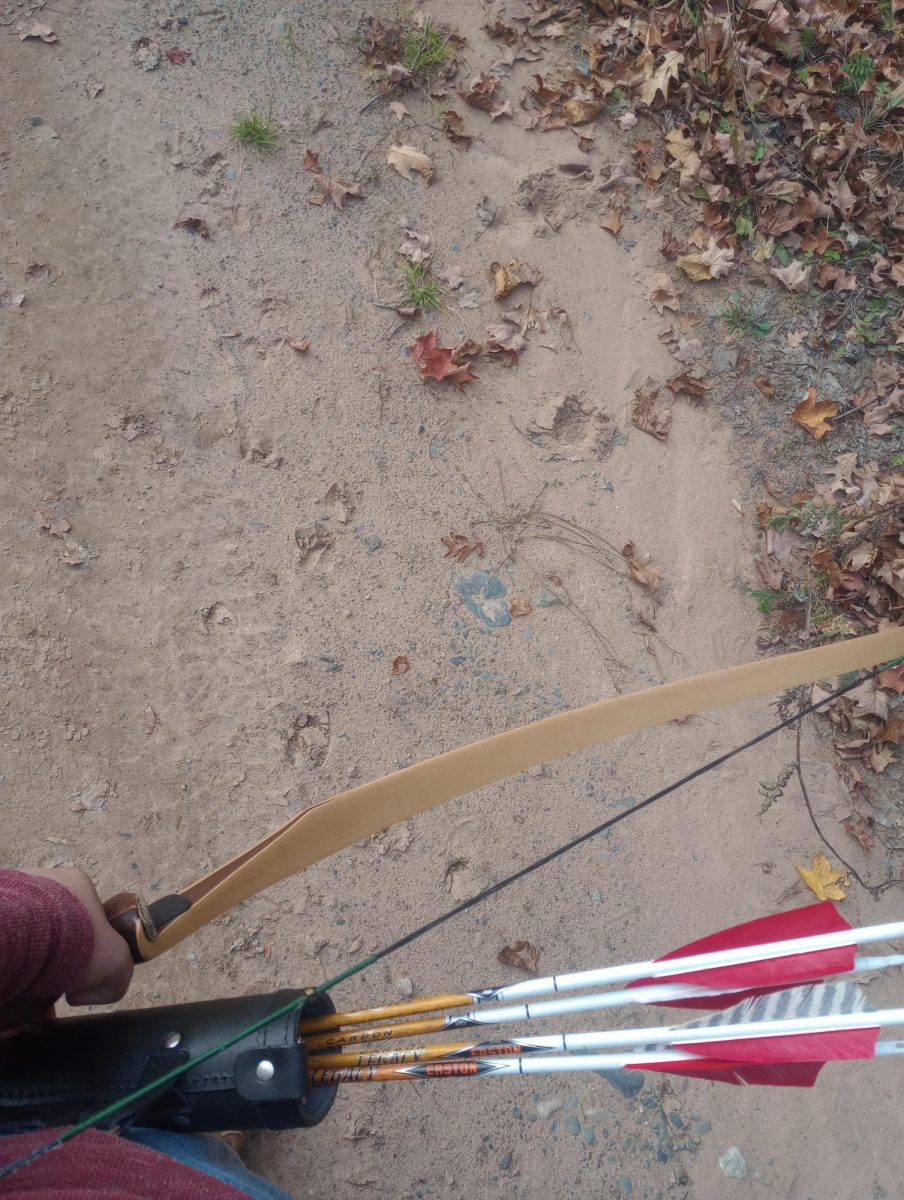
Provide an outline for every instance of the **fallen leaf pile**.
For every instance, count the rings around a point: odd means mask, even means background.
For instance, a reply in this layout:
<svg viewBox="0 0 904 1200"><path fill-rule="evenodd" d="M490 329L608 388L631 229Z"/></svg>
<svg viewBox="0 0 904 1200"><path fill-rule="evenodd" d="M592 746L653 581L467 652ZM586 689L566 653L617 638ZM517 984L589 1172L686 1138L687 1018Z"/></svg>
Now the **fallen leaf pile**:
<svg viewBox="0 0 904 1200"><path fill-rule="evenodd" d="M638 122L632 108L662 110L654 119L662 134L641 138L632 147L636 179L655 190L669 177L684 194L699 225L690 239L700 252L684 252L670 235L663 252L695 280L718 279L749 258L767 265L786 289L799 292L813 285L827 292L815 338L829 340L837 328L849 342L904 344L901 302L904 285L904 90L900 4L842 0L755 0L739 5L717 0L663 0L656 4L607 0L586 0L582 61L561 80L535 74L522 97L529 127L549 130L582 124L604 108L627 130ZM519 35L498 19L490 34L514 42Z"/></svg>
<svg viewBox="0 0 904 1200"><path fill-rule="evenodd" d="M376 81L384 92L399 88L427 87L430 95L441 96L449 93L449 83L458 73L460 62L459 51L465 41L455 32L433 24L431 31L440 35L450 51L441 63L431 62L429 68L415 69L404 66L405 42L416 38L418 33L424 31L426 20L421 13L412 28L393 24L384 24L378 17L371 15L362 16L358 23L356 40L359 51L363 54Z"/></svg>

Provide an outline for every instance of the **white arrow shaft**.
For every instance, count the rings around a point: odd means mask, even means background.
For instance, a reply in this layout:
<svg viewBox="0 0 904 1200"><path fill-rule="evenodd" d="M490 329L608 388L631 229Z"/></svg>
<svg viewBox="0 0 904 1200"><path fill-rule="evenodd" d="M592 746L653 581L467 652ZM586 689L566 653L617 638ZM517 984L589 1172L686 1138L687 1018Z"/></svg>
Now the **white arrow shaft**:
<svg viewBox="0 0 904 1200"><path fill-rule="evenodd" d="M511 1000L626 982L648 977L662 979L682 973L745 964L853 945L862 945L884 941L896 941L904 938L904 920L856 929L846 930L687 956L682 958L618 965L579 972L522 981L502 988L472 993L478 1003Z"/></svg>
<svg viewBox="0 0 904 1200"><path fill-rule="evenodd" d="M466 1025L495 1025L599 1010L633 1004L657 1004L687 1001L687 1007L695 1008L694 999L707 996L733 994L725 989L714 990L701 986L678 983L663 983L584 996L566 997L524 1004L496 1007L482 1006L464 1013L449 1013L447 1019L449 1029ZM904 965L904 954L855 958L854 971L843 975L886 969L892 966Z"/></svg>

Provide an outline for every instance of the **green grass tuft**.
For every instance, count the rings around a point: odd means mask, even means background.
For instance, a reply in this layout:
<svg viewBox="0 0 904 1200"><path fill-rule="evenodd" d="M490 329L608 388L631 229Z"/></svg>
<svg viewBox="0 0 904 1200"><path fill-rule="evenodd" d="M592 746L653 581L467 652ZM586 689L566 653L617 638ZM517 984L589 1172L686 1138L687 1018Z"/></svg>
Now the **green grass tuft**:
<svg viewBox="0 0 904 1200"><path fill-rule="evenodd" d="M428 267L423 264L407 264L403 270L405 302L412 307L427 310L432 309L448 311L448 305L443 301L444 290L436 279L432 278Z"/></svg>
<svg viewBox="0 0 904 1200"><path fill-rule="evenodd" d="M428 17L421 28L412 28L403 34L399 42L401 62L405 69L413 73L429 73L430 69L441 65L453 57L454 53L447 40Z"/></svg>
<svg viewBox="0 0 904 1200"><path fill-rule="evenodd" d="M277 128L270 115L265 116L253 109L249 113L236 115L235 121L230 131L231 135L239 144L253 148L261 155L271 154L278 148L279 138Z"/></svg>
<svg viewBox="0 0 904 1200"><path fill-rule="evenodd" d="M728 303L719 313L731 333L735 333L744 336L752 336L755 340L760 341L764 339L772 329L772 323L758 311L756 307L745 305L741 299L739 292L732 292Z"/></svg>

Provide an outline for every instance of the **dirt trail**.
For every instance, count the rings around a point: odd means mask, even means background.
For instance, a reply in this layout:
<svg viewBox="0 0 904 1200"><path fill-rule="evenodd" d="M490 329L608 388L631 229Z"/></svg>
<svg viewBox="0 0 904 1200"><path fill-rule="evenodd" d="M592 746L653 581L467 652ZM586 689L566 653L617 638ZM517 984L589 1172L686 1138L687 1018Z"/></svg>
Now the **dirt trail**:
<svg viewBox="0 0 904 1200"><path fill-rule="evenodd" d="M743 592L754 535L750 498L734 465L730 431L713 412L679 403L666 444L631 427L633 390L675 366L656 336L665 325L643 298L658 258L659 218L637 207L619 243L597 226L607 199L556 170L575 155L572 134L532 134L457 104L479 139L467 155L452 149L417 96L403 128L382 105L356 116L373 94L348 36L360 13L344 4L294 14L296 52L273 37L276 5L226 6L221 21L188 6L189 26L161 32L162 6L101 1L44 14L60 37L57 46L0 36L2 290L27 291L22 311L2 309L2 704L0 726L6 864L83 864L106 894L134 885L152 896L193 879L308 805L358 780L566 707L756 656L754 608ZM596 1076L342 1090L331 1118L314 1131L255 1138L254 1160L296 1196L349 1195L370 1186L388 1196L718 1196L904 1196L891 1156L894 1067L830 1068L815 1093L787 1094L650 1078L633 1099ZM274 888L138 974L130 1003L165 1002L317 982L356 957L770 723L766 702L644 734L455 802ZM648 955L774 908L815 846L812 828L791 800L760 821L757 785L788 759L789 745L767 744L345 987L343 1005L394 997L409 978L417 994L501 981L497 952L519 936L542 948L543 971ZM496 316L487 264L525 258L544 274L533 303L566 309L573 337L548 350L535 334L517 367L482 364L465 392L422 382L403 351L428 324L387 337L394 314L371 303L392 293L401 220L435 238L435 264L459 269L481 304L438 319L443 344L482 334ZM652 634L649 594L559 545L537 546L507 564L501 535L478 521L529 507L546 484L543 506L619 545L631 540L663 574ZM533 614L492 630L465 610L454 584L477 568L497 572L510 596L534 600ZM252 100L284 126L282 151L261 162L228 141L229 123ZM360 179L367 197L340 212L307 204L306 146L331 173ZM436 157L432 188L409 185L384 165L392 141L414 141ZM192 49L196 62L144 72L129 62L137 36ZM31 514L42 504L68 520L86 563L61 564L62 541L40 534ZM475 71L498 59L476 3L457 15ZM624 664L614 666L589 627L561 604L535 606L546 575L553 573ZM442 557L442 535L475 529L486 540L486 557L460 568ZM725 1181L717 1156L735 1144L748 1160L747 1182ZM601 124L593 162L620 163L627 152ZM568 396L551 433L529 436L532 421ZM474 213L484 194L500 207L486 233ZM208 222L208 240L172 228L192 215ZM50 263L55 282L27 283L29 264ZM534 66L520 63L505 86L513 99ZM848 910L852 920L892 912L891 902ZM537 1119L536 1099L565 1102L551 1120ZM832 775L811 750L815 792ZM285 336L310 338L308 355L295 356ZM303 558L295 535L324 543ZM326 494L344 484L346 511ZM397 655L412 669L392 677Z"/></svg>

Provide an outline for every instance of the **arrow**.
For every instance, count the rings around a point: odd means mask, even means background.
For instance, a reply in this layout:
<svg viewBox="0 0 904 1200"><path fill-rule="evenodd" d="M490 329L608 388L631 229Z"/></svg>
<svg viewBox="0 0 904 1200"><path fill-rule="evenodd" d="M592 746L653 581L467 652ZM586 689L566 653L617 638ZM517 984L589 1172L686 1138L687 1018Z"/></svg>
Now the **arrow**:
<svg viewBox="0 0 904 1200"><path fill-rule="evenodd" d="M904 921L853 929L830 900L740 924L681 947L656 960L619 965L522 981L506 986L423 998L380 1008L332 1014L300 1021L299 1032L304 1038L344 1026L366 1024L380 1020L501 1001L527 998L620 983L632 988L646 988L661 980L697 990L695 996L684 990L667 999L633 997L637 1002L672 1004L684 1007L717 1008L732 1004L747 995L852 972L855 968L855 946L904 938ZM457 1026L451 1022L416 1031L426 1033ZM480 1017L468 1012L461 1020L469 1024L480 1023ZM538 1005L530 1004L531 1012L536 1015ZM514 1015L504 1019L530 1019ZM583 1011L578 1004L570 1011ZM325 1044L344 1044L336 1040Z"/></svg>
<svg viewBox="0 0 904 1200"><path fill-rule="evenodd" d="M316 1054L311 1060L313 1083L324 1083L482 1075L540 1074L579 1070L603 1070L618 1067L685 1073L721 1081L755 1083L779 1086L811 1086L825 1062L864 1059L904 1052L904 1042L877 1043L879 1029L889 1025L904 1025L904 1008L874 1011L858 985L848 982L802 986L748 999L731 1008L686 1025L526 1037L497 1045L456 1047L451 1055L437 1061L409 1061L391 1065L341 1067L332 1055L321 1067ZM621 1054L595 1052L616 1047L638 1047ZM547 1055L547 1051L581 1051L577 1054ZM488 1057L501 1052L508 1057Z"/></svg>
<svg viewBox="0 0 904 1200"><path fill-rule="evenodd" d="M454 1012L433 1018L398 1021L390 1024L328 1031L311 1034L299 1028L308 1050L313 1052L350 1045L375 1042L481 1026L515 1023L617 1007L633 1003L691 1008L711 1008L717 999L720 1007L760 993L742 990L714 995L702 987L677 983L625 989L513 1006L479 1008L463 1013ZM852 974L879 971L904 964L904 954L855 958ZM363 1054L359 1058L373 1064L375 1056ZM397 1061L390 1056L385 1062Z"/></svg>

